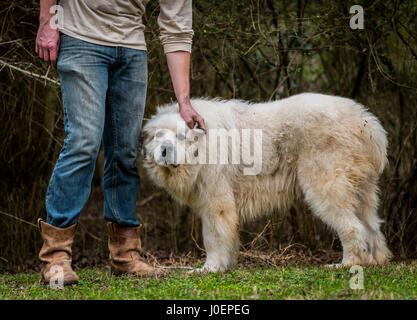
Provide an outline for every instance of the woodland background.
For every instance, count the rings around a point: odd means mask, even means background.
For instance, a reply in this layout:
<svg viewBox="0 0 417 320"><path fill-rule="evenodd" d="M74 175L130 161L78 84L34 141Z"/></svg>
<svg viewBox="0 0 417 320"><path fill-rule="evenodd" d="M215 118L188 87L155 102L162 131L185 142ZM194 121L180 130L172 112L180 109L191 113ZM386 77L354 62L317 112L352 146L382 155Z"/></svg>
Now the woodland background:
<svg viewBox="0 0 417 320"><path fill-rule="evenodd" d="M417 251L417 134L416 130L417 96L417 2L412 0L383 1L379 0L348 1L264 0L216 1L194 0L193 23L195 32L192 57L191 78L192 96L235 98L257 101L280 99L303 91L312 91L354 98L369 108L381 121L389 136L389 164L381 179L381 203L379 212L384 221L383 230L397 259L415 258ZM40 1L31 0L1 1L0 11L0 270L17 271L37 266L37 254L42 242L35 221L40 217L45 217L45 192L64 137L62 112L57 72L38 59L34 51ZM189 209L180 206L150 183L141 169L141 194L137 201L137 215L145 225L143 246L160 259L173 255L203 256L199 220ZM312 257L321 253L341 250L336 237L302 205L297 205L287 213L278 213L256 222L241 226L242 252L261 252L268 257L297 248ZM101 183L103 156L101 152L97 162L91 196L82 215L74 247L74 260L81 266L99 263L107 256L105 227L102 210ZM159 11L158 1L148 3L146 19L149 67L149 86L145 119L153 113L156 107L175 98L169 77L156 22ZM365 29L352 31L349 26L349 8L355 4L363 6L365 14Z"/></svg>

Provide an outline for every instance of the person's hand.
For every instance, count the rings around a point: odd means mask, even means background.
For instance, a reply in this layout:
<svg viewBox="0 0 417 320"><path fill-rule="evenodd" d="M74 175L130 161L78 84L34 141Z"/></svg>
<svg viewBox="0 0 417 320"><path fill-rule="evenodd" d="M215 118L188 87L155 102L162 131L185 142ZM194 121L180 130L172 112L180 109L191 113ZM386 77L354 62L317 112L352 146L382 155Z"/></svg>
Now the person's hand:
<svg viewBox="0 0 417 320"><path fill-rule="evenodd" d="M58 28L51 27L49 20L45 20L40 22L39 28L37 34L36 42L36 46L35 50L41 59L51 64L51 66L55 67L58 56L60 38L59 37L59 32Z"/></svg>
<svg viewBox="0 0 417 320"><path fill-rule="evenodd" d="M178 104L179 105L179 109L180 115L190 129L192 129L196 126L194 125L197 124L197 127L205 131L206 133L206 129L204 120L194 109L189 101Z"/></svg>

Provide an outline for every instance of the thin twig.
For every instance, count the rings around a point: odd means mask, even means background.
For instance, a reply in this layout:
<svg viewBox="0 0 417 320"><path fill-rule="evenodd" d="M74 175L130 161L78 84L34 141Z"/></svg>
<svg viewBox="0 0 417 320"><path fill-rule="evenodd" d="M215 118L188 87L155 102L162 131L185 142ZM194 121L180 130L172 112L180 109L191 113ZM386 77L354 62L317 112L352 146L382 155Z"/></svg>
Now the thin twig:
<svg viewBox="0 0 417 320"><path fill-rule="evenodd" d="M9 68L20 72L25 74L38 80L40 79L46 81L48 81L54 84L55 85L60 86L60 82L57 80L55 80L46 76L47 75L42 75L28 71L18 67L12 65L2 60L0 60L0 64Z"/></svg>
<svg viewBox="0 0 417 320"><path fill-rule="evenodd" d="M35 224L22 219L11 214L1 211L0 210L0 214L2 214L9 217L13 218L21 222L25 223L34 227L36 228L39 227Z"/></svg>
<svg viewBox="0 0 417 320"><path fill-rule="evenodd" d="M96 236L90 232L80 223L79 224L81 228L82 228L84 232L97 241L103 242L102 241L104 240Z"/></svg>
<svg viewBox="0 0 417 320"><path fill-rule="evenodd" d="M23 40L21 39L16 39L14 40L2 42L0 44L1 45L20 42Z"/></svg>
<svg viewBox="0 0 417 320"><path fill-rule="evenodd" d="M194 236L194 230L195 216L193 215L191 231L191 237L193 241L196 246L200 251L205 252L205 249L201 248L198 243Z"/></svg>
<svg viewBox="0 0 417 320"><path fill-rule="evenodd" d="M262 231L251 241L250 245L250 249L253 249L253 247L258 239L264 234L271 222L271 221L270 219Z"/></svg>
<svg viewBox="0 0 417 320"><path fill-rule="evenodd" d="M142 206L149 202L156 197L160 196L161 194L162 193L158 192L156 193L155 193L147 197L138 203L138 206Z"/></svg>
<svg viewBox="0 0 417 320"><path fill-rule="evenodd" d="M195 269L191 267L181 266L164 266L158 265L157 268L166 269L180 269L193 270Z"/></svg>

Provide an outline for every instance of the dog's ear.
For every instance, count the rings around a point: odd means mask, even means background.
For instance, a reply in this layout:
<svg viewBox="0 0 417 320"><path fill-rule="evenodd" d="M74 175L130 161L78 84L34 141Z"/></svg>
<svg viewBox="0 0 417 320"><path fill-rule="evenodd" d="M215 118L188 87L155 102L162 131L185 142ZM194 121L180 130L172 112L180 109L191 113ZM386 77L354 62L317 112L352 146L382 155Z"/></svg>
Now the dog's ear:
<svg viewBox="0 0 417 320"><path fill-rule="evenodd" d="M146 156L146 145L149 141L149 134L144 130L142 130L140 135L139 142L139 146L141 157L144 159Z"/></svg>
<svg viewBox="0 0 417 320"><path fill-rule="evenodd" d="M194 136L201 137L199 136L203 136L207 133L204 130L198 127L195 127L195 128L191 130Z"/></svg>

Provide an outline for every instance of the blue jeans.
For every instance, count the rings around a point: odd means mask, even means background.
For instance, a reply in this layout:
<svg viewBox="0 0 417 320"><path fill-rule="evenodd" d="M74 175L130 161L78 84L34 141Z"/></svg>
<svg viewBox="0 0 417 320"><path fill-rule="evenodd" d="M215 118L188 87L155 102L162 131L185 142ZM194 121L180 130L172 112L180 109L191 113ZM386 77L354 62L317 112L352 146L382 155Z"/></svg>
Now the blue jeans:
<svg viewBox="0 0 417 320"><path fill-rule="evenodd" d="M104 214L105 220L128 226L138 226L135 210L140 181L136 164L140 133L146 100L147 80L147 56L145 51L126 48L97 45L62 34L57 68L61 82L61 89L64 114L65 139L49 183L46 198L47 223L62 228L70 226L78 221L81 211L89 197L96 159L102 140L105 156L103 181L104 201Z"/></svg>

